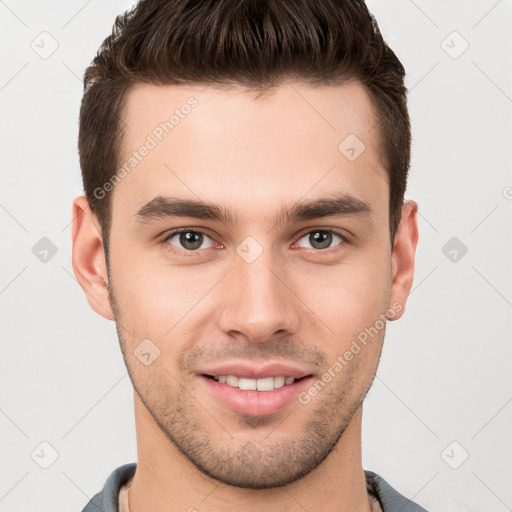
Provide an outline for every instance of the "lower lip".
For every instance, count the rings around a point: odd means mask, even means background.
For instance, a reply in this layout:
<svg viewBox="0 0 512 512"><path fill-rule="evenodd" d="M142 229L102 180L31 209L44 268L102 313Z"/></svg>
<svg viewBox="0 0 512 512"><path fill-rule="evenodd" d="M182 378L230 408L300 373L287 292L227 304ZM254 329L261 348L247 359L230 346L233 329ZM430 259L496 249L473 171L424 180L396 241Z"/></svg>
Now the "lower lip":
<svg viewBox="0 0 512 512"><path fill-rule="evenodd" d="M236 388L224 383L220 382L200 374L200 377L210 391L218 400L231 409L238 413L255 416L271 415L278 412L296 400L299 393L308 386L312 377L305 377L289 385L269 391L243 390Z"/></svg>

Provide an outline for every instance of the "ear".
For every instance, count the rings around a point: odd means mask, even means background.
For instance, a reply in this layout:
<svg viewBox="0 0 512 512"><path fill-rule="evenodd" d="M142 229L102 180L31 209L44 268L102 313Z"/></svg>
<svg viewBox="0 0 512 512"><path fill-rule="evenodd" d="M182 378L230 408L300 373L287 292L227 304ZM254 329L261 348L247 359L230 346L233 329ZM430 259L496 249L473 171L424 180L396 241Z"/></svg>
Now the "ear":
<svg viewBox="0 0 512 512"><path fill-rule="evenodd" d="M110 303L108 289L108 277L106 269L106 263L101 231L96 217L89 206L87 199L83 196L79 196L74 200L72 210L72 264L75 275L86 296L88 302L92 309L100 315L110 320L114 320L114 314Z"/></svg>
<svg viewBox="0 0 512 512"><path fill-rule="evenodd" d="M405 311L405 305L412 286L414 275L416 249L419 237L417 223L417 213L418 207L417 203L411 200L406 200L403 205L401 219L395 236L392 254L392 280L390 304L398 303L403 307L389 320L396 320L400 318Z"/></svg>

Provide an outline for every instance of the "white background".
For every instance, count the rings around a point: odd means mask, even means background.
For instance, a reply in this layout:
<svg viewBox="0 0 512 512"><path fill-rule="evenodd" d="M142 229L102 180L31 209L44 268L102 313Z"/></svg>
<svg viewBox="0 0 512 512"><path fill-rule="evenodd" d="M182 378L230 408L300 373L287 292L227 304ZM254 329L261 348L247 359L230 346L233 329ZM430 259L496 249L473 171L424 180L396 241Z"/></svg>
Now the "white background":
<svg viewBox="0 0 512 512"><path fill-rule="evenodd" d="M512 511L511 460L512 393L511 378L512 245L511 240L512 199L511 150L512 92L512 1L376 1L368 2L385 37L406 68L413 133L413 157L407 197L419 202L420 232L415 283L403 319L389 324L381 365L365 406L363 432L363 466L380 474L400 492L432 511ZM102 486L113 468L136 460L133 395L118 344L115 326L92 311L74 277L71 265L71 205L74 197L83 193L76 146L82 74L110 29L116 15L133 4L127 1L62 1L44 2L7 0L0 2L1 73L0 78L1 165L0 218L2 228L0 294L2 307L0 504L0 511L79 511ZM47 236L58 250L45 264L32 253L33 246ZM441 250L455 236L469 251L453 263ZM50 462L51 448L40 443L48 442L59 455L49 469L42 469L30 454L41 453ZM32 48L43 39L46 51L59 44L53 54L44 59Z"/></svg>

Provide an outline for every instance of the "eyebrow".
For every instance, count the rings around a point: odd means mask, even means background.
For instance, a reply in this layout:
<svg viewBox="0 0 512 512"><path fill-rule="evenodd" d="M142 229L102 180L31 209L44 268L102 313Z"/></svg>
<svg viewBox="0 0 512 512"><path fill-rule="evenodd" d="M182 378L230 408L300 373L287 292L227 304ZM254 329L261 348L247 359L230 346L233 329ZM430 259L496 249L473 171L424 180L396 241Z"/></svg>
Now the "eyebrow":
<svg viewBox="0 0 512 512"><path fill-rule="evenodd" d="M157 220L178 217L190 217L200 219L217 221L227 224L235 222L237 217L232 210L223 206L198 200L185 199L169 196L157 196L140 208L134 216L139 224ZM278 212L274 220L274 225L279 224L310 220L325 217L336 217L359 216L370 217L374 213L370 204L354 196L346 194L341 194L304 202L296 202L290 207L282 207Z"/></svg>

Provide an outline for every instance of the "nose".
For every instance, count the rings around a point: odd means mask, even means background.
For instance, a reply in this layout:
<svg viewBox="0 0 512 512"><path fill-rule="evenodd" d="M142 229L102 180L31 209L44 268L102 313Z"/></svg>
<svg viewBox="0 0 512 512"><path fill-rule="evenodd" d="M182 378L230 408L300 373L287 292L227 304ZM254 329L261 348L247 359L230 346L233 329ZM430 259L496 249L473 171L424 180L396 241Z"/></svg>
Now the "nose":
<svg viewBox="0 0 512 512"><path fill-rule="evenodd" d="M295 295L285 272L279 270L268 251L264 251L262 255L255 261L248 263L241 258L235 259L234 267L228 275L229 279L224 282L221 292L226 299L222 304L218 320L220 329L232 336L241 336L252 342L264 342L276 337L285 337L295 334L298 330L300 318L300 300Z"/></svg>

